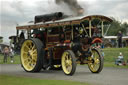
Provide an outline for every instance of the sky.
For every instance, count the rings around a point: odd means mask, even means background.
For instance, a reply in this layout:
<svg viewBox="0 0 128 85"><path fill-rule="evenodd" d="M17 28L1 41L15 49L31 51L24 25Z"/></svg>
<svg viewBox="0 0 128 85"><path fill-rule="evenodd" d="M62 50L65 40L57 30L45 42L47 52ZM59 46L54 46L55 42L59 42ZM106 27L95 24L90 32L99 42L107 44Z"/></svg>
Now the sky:
<svg viewBox="0 0 128 85"><path fill-rule="evenodd" d="M69 10L68 6L64 5L61 6L56 4L54 0L0 0L0 36L3 36L4 38L4 42L8 42L9 41L8 38L10 35L16 35L16 26L21 24L29 22L34 20L34 16L37 15L45 14L50 13L61 11L67 14L72 14L70 8ZM128 22L128 0L78 0L78 2L85 11L84 13L85 17L87 15L104 15L109 17L113 17L118 20L122 22Z"/></svg>

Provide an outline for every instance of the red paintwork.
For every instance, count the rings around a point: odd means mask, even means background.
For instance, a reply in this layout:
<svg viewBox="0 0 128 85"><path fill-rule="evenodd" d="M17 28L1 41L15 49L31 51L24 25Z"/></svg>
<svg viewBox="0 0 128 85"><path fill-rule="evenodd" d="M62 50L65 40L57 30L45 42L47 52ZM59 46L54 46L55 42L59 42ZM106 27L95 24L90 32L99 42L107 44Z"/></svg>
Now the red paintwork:
<svg viewBox="0 0 128 85"><path fill-rule="evenodd" d="M102 43L103 41L99 38L94 38L94 41L93 39L92 44L97 43Z"/></svg>
<svg viewBox="0 0 128 85"><path fill-rule="evenodd" d="M65 40L64 43L70 43L72 41L68 40Z"/></svg>

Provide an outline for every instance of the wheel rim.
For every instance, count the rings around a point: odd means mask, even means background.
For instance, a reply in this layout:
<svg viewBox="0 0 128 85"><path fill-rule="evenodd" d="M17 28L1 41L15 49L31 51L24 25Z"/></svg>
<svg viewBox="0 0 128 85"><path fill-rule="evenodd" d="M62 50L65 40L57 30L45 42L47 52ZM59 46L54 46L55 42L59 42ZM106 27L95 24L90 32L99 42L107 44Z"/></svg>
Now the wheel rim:
<svg viewBox="0 0 128 85"><path fill-rule="evenodd" d="M92 60L92 62L90 63L88 63L88 65L91 71L93 72L97 72L100 66L100 55L97 53L99 52L97 52L94 50L93 49L91 57L87 58L90 60Z"/></svg>
<svg viewBox="0 0 128 85"><path fill-rule="evenodd" d="M21 51L21 60L22 64L25 69L25 70L29 71L33 70L36 64L37 60L37 50L35 44L30 40L26 40L22 46Z"/></svg>
<svg viewBox="0 0 128 85"><path fill-rule="evenodd" d="M63 70L66 74L70 74L72 70L72 59L71 55L67 52L64 52L62 56L62 66Z"/></svg>

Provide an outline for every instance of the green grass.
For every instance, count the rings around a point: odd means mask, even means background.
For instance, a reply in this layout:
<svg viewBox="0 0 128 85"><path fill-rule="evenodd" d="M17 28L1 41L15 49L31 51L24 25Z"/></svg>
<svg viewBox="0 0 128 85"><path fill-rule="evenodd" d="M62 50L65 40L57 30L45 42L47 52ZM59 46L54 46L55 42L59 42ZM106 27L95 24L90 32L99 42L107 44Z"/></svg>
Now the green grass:
<svg viewBox="0 0 128 85"><path fill-rule="evenodd" d="M105 55L104 58L104 62L105 62L104 66L107 67L115 67L119 68L117 67L121 68L119 67L124 68L128 68L128 64L127 66L117 66L114 64L115 60L119 55L119 54L121 51L124 57L125 61L128 59L128 48L104 48L103 50ZM20 63L20 55L15 55L14 58L14 63L13 64L21 64ZM0 54L0 64L4 64L3 61L3 55ZM8 57L8 63L6 64L12 64L11 62L10 61L10 57Z"/></svg>
<svg viewBox="0 0 128 85"><path fill-rule="evenodd" d="M122 52L123 55L125 60L127 60L128 58L128 48L107 48L103 49L105 56L104 57L104 61L107 62L114 62L117 57L118 57L120 52Z"/></svg>
<svg viewBox="0 0 128 85"><path fill-rule="evenodd" d="M115 62L104 62L104 67L108 67L121 68L128 68L128 65L124 66L119 66L115 65Z"/></svg>
<svg viewBox="0 0 128 85"><path fill-rule="evenodd" d="M69 81L63 80L45 80L34 78L20 77L11 76L5 75L0 75L0 85L89 85L91 84L80 82Z"/></svg>
<svg viewBox="0 0 128 85"><path fill-rule="evenodd" d="M20 64L20 55L14 55L14 60L13 58L14 62L15 63L11 63L11 60L9 56L7 59L7 64ZM3 61L4 56L1 54L0 55L0 64L4 64Z"/></svg>
<svg viewBox="0 0 128 85"><path fill-rule="evenodd" d="M103 48L104 55L105 53L104 60L104 65L105 67L109 67L122 68L128 68L128 64L127 66L119 66L115 65L115 60L119 55L119 54L121 51L124 57L125 63L127 61L128 57L128 48L105 48L104 50Z"/></svg>

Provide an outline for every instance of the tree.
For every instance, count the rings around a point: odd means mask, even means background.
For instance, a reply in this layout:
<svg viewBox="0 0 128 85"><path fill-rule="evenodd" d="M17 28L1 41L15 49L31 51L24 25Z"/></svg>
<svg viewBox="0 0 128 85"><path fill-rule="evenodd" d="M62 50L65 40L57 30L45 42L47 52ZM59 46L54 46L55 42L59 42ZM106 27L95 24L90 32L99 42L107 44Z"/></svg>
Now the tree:
<svg viewBox="0 0 128 85"><path fill-rule="evenodd" d="M125 23L121 24L121 26L120 30L122 31L123 35L127 35L128 31L128 26L127 22L123 22Z"/></svg>
<svg viewBox="0 0 128 85"><path fill-rule="evenodd" d="M111 23L111 25L107 33L107 36L116 36L119 30L120 31L121 31L125 37L128 33L128 23L126 22L122 23L114 18L112 17L110 18L114 21Z"/></svg>

